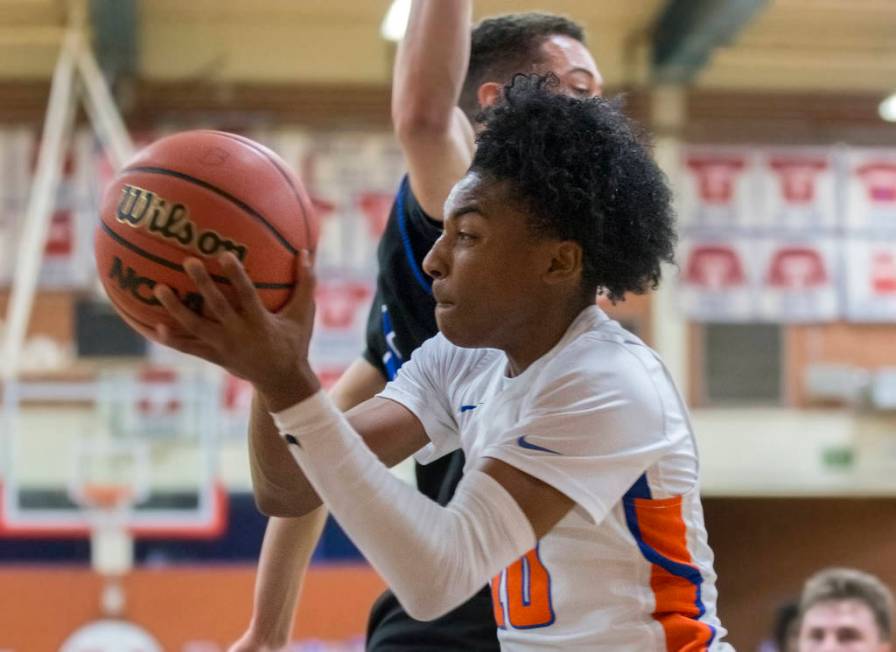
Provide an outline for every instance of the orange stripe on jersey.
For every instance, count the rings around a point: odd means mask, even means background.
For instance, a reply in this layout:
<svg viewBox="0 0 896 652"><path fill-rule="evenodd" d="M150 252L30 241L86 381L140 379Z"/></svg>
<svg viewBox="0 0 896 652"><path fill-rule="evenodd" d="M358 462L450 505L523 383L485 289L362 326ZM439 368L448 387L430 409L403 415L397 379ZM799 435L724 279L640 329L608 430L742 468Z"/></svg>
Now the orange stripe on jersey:
<svg viewBox="0 0 896 652"><path fill-rule="evenodd" d="M624 500L627 523L645 557L651 564L651 587L655 596L655 609L652 615L664 628L667 652L696 652L706 650L716 634L713 627L699 620L705 610L701 597L702 577L698 569L691 564L692 560L687 545L687 531L682 514L682 498L678 496L664 499L637 498L629 497Z"/></svg>
<svg viewBox="0 0 896 652"><path fill-rule="evenodd" d="M505 626L504 611L503 604L500 597L501 583L505 571L500 572L490 581L494 617L498 628L504 628Z"/></svg>

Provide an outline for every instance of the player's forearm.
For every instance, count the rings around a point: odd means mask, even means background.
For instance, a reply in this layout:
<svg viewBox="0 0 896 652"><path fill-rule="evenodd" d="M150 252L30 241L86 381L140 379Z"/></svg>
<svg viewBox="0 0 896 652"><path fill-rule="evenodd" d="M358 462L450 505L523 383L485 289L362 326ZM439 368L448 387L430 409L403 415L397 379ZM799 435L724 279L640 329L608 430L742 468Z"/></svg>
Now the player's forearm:
<svg viewBox="0 0 896 652"><path fill-rule="evenodd" d="M249 428L249 456L253 490L258 508L265 515L279 517L299 517L307 514L321 505L321 501L301 470L287 453L286 446L279 434L275 425L263 402L255 395L252 404Z"/></svg>
<svg viewBox="0 0 896 652"><path fill-rule="evenodd" d="M458 102L468 66L470 45L471 0L414 0L405 36L399 45L394 69L392 103L393 122L398 133L419 130L448 131L453 111Z"/></svg>
<svg viewBox="0 0 896 652"><path fill-rule="evenodd" d="M260 556L255 588L254 608L249 633L253 642L276 650L288 643L291 634L296 605L304 575L326 519L326 510L321 507L303 517L295 518L271 518L268 524Z"/></svg>
<svg viewBox="0 0 896 652"><path fill-rule="evenodd" d="M289 450L341 525L372 564L387 581L408 613L421 621L436 618L456 607L482 587L493 575L534 546L535 536L526 516L507 491L491 477L477 470L464 477L450 506L442 507L394 477L367 447L345 418L320 393L277 415L279 429L290 443Z"/></svg>

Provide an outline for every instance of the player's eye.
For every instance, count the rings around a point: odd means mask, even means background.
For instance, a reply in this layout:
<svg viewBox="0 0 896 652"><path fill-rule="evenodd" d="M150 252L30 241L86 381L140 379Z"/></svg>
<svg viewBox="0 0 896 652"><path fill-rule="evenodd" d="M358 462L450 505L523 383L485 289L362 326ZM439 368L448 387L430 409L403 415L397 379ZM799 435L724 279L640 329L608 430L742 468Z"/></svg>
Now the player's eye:
<svg viewBox="0 0 896 652"><path fill-rule="evenodd" d="M473 234L465 231L457 231L456 236L457 240L464 242L469 242L474 240L478 237Z"/></svg>
<svg viewBox="0 0 896 652"><path fill-rule="evenodd" d="M843 643L848 643L860 640L862 639L861 633L856 629L850 628L846 628L839 631L837 636L838 642Z"/></svg>

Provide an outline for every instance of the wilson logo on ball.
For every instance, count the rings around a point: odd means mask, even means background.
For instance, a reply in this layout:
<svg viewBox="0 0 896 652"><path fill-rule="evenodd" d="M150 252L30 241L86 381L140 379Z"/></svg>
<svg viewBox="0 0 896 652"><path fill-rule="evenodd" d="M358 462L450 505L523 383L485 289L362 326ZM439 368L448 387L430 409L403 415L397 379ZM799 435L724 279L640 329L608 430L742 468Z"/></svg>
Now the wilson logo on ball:
<svg viewBox="0 0 896 652"><path fill-rule="evenodd" d="M205 256L212 256L227 251L233 252L242 262L245 258L248 250L247 246L224 237L212 229L201 231L191 219L188 208L182 203L170 202L156 193L136 186L125 184L122 188L115 216L118 221L132 227L144 230L155 236L174 241L184 247L191 248Z"/></svg>

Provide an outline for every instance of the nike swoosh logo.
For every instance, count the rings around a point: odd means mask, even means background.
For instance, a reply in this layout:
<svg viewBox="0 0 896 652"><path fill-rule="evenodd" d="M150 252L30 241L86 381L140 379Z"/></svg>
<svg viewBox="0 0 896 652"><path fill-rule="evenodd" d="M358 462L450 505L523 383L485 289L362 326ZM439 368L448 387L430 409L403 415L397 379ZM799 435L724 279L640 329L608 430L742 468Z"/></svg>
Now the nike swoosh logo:
<svg viewBox="0 0 896 652"><path fill-rule="evenodd" d="M540 446L527 441L526 439L527 435L524 435L517 438L517 443L520 447L531 450L535 450L549 453L557 455L561 455L561 453L557 451Z"/></svg>
<svg viewBox="0 0 896 652"><path fill-rule="evenodd" d="M476 409L479 405L461 405L460 410L461 413L469 411Z"/></svg>

